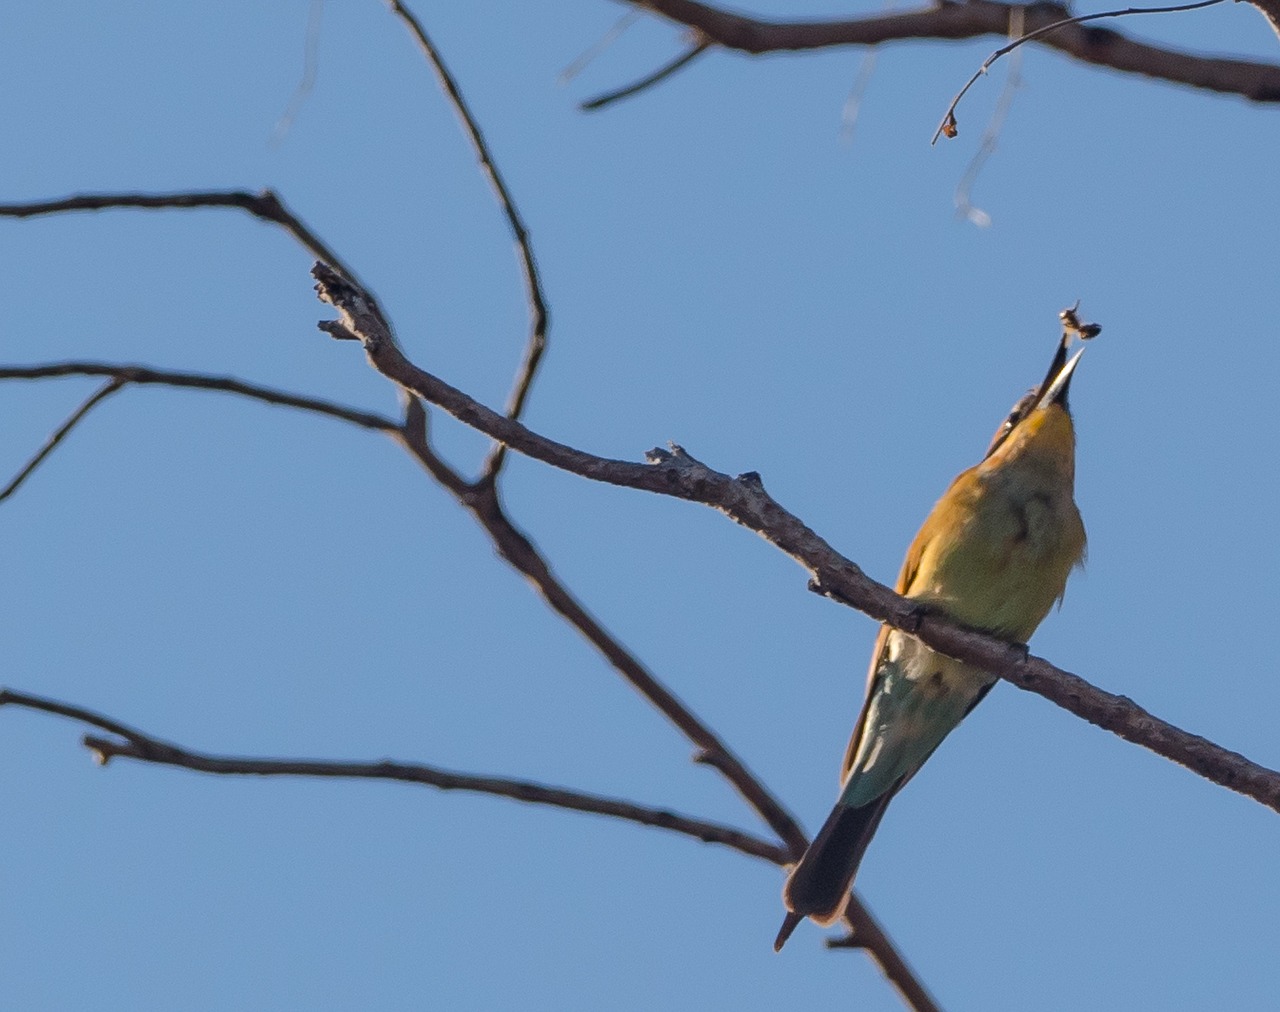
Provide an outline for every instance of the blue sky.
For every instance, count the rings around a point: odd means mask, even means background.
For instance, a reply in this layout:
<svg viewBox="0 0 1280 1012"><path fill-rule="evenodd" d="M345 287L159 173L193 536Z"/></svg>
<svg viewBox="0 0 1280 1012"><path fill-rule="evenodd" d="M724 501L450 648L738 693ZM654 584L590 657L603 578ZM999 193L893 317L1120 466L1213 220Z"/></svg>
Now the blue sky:
<svg viewBox="0 0 1280 1012"><path fill-rule="evenodd" d="M590 116L574 103L653 69L681 44L670 26L644 20L567 87L556 77L620 15L606 0L535 5L496 1L419 7L478 114L531 228L552 312L551 348L526 418L534 429L590 451L632 459L671 439L721 471L759 470L773 495L874 576L891 581L914 530L954 474L975 461L1012 401L1042 375L1065 304L1105 327L1072 386L1090 561L1032 643L1036 653L1264 764L1280 767L1273 623L1280 601L1275 530L1279 111L1085 68L1029 46L1012 115L973 196L994 222L985 230L955 220L951 197L999 93L1000 67L962 105L961 139L930 149L927 141L950 97L994 46L991 41L890 47L880 54L851 146L838 133L859 53L749 59L713 53L651 93ZM496 557L481 532L387 440L337 423L210 394L140 388L107 402L0 513L6 685L93 707L189 747L239 754L406 760L579 787L757 828L734 794ZM6 708L0 722L0 972L6 1004L23 1008L451 1009L900 1007L865 956L825 951L810 925L775 957L781 871L734 853L600 818L394 784L223 779L123 762L94 768L69 722ZM269 140L301 77L310 3L31 8L6 23L3 200L43 199L81 191L273 187L378 290L411 357L488 404L501 404L522 349L527 319L511 242L448 108L402 28L377 3L324 5L315 85L280 144ZM940 1001L949 1009L1273 1007L1280 816L1002 684L893 804L859 876L863 895ZM596 615L723 736L811 828L826 814L876 628L870 620L809 594L796 565L710 509L606 487L513 458L504 489L511 512ZM0 224L7 297L0 341L6 363L88 358L217 372L391 412L396 398L353 348L320 335L307 255L279 232L234 212L89 214ZM1278 60L1277 40L1244 4L1123 26L1172 44ZM12 472L93 384L67 381L0 388L0 462ZM470 470L485 441L442 418L435 431L450 460ZM871 10L817 2L768 9L785 16Z"/></svg>

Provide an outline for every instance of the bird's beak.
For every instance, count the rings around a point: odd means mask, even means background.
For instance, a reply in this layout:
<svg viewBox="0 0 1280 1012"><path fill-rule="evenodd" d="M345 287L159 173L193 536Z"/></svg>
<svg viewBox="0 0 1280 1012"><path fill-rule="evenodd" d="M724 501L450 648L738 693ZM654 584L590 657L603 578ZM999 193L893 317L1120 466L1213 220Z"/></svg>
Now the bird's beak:
<svg viewBox="0 0 1280 1012"><path fill-rule="evenodd" d="M1084 351L1084 347L1080 348L1068 359L1067 350L1073 335L1068 333L1063 336L1049 370L1035 397L1035 408L1040 409L1056 403L1067 409L1067 398L1070 381L1074 371Z"/></svg>
<svg viewBox="0 0 1280 1012"><path fill-rule="evenodd" d="M1027 393L1015 404L1008 417L994 436L984 456L984 460L990 457L1005 441L1018 424L1034 411L1056 404L1068 411L1067 397L1070 380L1084 350L1083 346L1068 357L1068 351L1074 340L1086 341L1096 336L1100 329L1096 324L1079 324L1074 308L1063 312L1064 331L1046 376L1040 385Z"/></svg>

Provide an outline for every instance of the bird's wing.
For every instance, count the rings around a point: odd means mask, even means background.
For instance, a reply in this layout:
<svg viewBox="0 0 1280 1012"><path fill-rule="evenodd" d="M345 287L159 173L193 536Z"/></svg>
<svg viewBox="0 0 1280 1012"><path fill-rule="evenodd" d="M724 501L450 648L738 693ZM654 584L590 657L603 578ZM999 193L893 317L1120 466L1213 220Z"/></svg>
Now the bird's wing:
<svg viewBox="0 0 1280 1012"><path fill-rule="evenodd" d="M972 496L976 469L970 468L958 476L928 516L910 545L894 588L899 595L909 597L916 596L919 589L916 584L926 550L936 537L947 533L948 524L955 520L938 509L945 502L958 503ZM880 673L887 650L890 627L882 626L879 631L872 654L867 680L867 687L863 705L847 748L841 770L842 781L847 777L860 745L871 700L879 689Z"/></svg>
<svg viewBox="0 0 1280 1012"><path fill-rule="evenodd" d="M841 769L841 781L847 777L859 748L871 702L879 688L881 667L886 655L891 627L881 625L872 653L863 705L845 753ZM907 596L918 572L925 546L932 534L930 521L934 519L932 513L911 544L895 585L895 590L899 595Z"/></svg>

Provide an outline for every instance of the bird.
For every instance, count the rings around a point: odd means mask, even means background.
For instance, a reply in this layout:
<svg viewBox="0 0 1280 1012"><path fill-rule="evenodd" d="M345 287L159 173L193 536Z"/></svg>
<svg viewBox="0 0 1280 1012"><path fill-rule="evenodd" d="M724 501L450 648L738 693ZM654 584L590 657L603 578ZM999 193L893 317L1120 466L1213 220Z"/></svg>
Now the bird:
<svg viewBox="0 0 1280 1012"><path fill-rule="evenodd" d="M981 462L958 475L930 512L910 546L894 590L919 604L922 613L936 612L964 625L1024 645L1064 592L1069 574L1085 560L1086 532L1074 498L1075 434L1067 394L1084 346L1067 357L1074 340L1087 341L1101 331L1097 324L1080 324L1076 306L1061 313L1063 332L1044 382L1021 398L997 431ZM986 671L935 652L907 633L882 625L873 650L864 702L844 757L840 793L832 811L786 880L783 897L787 912L773 948L778 952L805 916L827 927L843 913L858 867L891 799L919 770L946 737L988 693L998 679Z"/></svg>

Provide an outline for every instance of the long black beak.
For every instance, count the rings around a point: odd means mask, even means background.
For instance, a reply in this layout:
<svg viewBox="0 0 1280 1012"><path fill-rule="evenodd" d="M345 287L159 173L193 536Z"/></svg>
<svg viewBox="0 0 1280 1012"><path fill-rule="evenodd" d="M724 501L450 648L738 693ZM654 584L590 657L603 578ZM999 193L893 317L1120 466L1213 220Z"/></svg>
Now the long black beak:
<svg viewBox="0 0 1280 1012"><path fill-rule="evenodd" d="M1068 409L1068 390L1073 373L1084 351L1083 346L1068 358L1067 350L1073 336L1072 332L1066 332L1060 342L1047 375L1035 394L1035 407L1041 408L1056 404Z"/></svg>
<svg viewBox="0 0 1280 1012"><path fill-rule="evenodd" d="M1016 426L1035 409L1058 403L1064 410L1068 409L1067 396L1071 378L1083 352L1083 346L1068 358L1068 349L1075 334L1067 329L1059 343L1047 374L1041 384L1018 401L1005 421L995 435L984 456L988 457L1005 441Z"/></svg>

